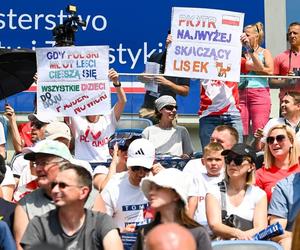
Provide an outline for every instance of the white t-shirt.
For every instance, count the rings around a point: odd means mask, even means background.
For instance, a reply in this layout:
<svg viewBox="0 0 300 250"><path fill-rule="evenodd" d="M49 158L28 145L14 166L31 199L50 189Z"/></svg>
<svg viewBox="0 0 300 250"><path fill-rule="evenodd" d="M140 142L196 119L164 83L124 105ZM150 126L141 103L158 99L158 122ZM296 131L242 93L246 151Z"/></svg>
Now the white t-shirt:
<svg viewBox="0 0 300 250"><path fill-rule="evenodd" d="M195 183L194 193L189 194L189 196L194 196L198 197L198 203L197 208L195 212L194 219L199 223L202 225L207 225L206 211L205 202L205 198L207 191L210 187L211 186L216 186L218 187L217 183L221 182L224 178L224 172L222 171L218 177L210 177L206 174L204 172L201 176L201 178L197 178L197 181L193 183Z"/></svg>
<svg viewBox="0 0 300 250"><path fill-rule="evenodd" d="M116 126L117 122L113 108L110 113L102 116L101 115L97 123L91 123L84 117L77 116L71 118L71 127L73 135L75 139L75 159L85 160L89 162L105 162L111 158L108 147L108 142L109 138L115 131Z"/></svg>
<svg viewBox="0 0 300 250"><path fill-rule="evenodd" d="M183 172L188 173L193 176L201 178L202 173L207 173L206 167L203 164L201 158L197 159L193 159L188 161L183 170Z"/></svg>
<svg viewBox="0 0 300 250"><path fill-rule="evenodd" d="M0 145L7 143L6 142L4 128L2 123L0 121Z"/></svg>
<svg viewBox="0 0 300 250"><path fill-rule="evenodd" d="M5 176L1 184L1 186L5 186L14 185L16 184L15 181L13 174L13 173L10 167L6 165L6 171Z"/></svg>
<svg viewBox="0 0 300 250"><path fill-rule="evenodd" d="M254 211L256 205L266 194L263 190L258 187L253 185L249 185L247 189L243 200L240 205L236 207L231 204L227 195L226 193L226 206L227 214L228 216L232 214L237 215L243 218L248 220L253 221ZM215 185L211 185L207 191L207 193L209 193L213 195L219 202L219 203L221 207L221 193L219 188L220 187Z"/></svg>
<svg viewBox="0 0 300 250"><path fill-rule="evenodd" d="M20 177L24 169L28 166L30 161L24 159L24 154L19 154L15 156L14 157L11 162L11 166L12 170L14 176L19 177Z"/></svg>
<svg viewBox="0 0 300 250"><path fill-rule="evenodd" d="M192 154L194 150L192 144L189 134L186 128L182 126L177 126L166 129L161 129L158 125L154 125L145 128L142 134L143 138L147 139L155 146L156 154L160 154L164 155L167 154L175 156L180 156L184 154Z"/></svg>
<svg viewBox="0 0 300 250"><path fill-rule="evenodd" d="M138 226L150 223L150 219L145 219L143 213L144 209L149 206L148 200L144 195L140 188L141 187L133 186L129 181L128 172L124 172L115 174L105 187L101 194L105 203L106 207L106 213L111 216L119 228L123 228L130 224L135 224Z"/></svg>

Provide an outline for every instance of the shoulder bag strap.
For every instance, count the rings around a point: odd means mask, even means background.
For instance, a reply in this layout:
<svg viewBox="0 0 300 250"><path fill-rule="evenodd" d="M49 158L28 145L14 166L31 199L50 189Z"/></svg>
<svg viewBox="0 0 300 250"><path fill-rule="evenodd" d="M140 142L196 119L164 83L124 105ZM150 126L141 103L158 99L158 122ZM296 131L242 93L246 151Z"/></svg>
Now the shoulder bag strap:
<svg viewBox="0 0 300 250"><path fill-rule="evenodd" d="M220 187L221 201L221 206L222 220L224 220L227 215L226 204L226 188L225 181L222 181L218 183L219 189Z"/></svg>

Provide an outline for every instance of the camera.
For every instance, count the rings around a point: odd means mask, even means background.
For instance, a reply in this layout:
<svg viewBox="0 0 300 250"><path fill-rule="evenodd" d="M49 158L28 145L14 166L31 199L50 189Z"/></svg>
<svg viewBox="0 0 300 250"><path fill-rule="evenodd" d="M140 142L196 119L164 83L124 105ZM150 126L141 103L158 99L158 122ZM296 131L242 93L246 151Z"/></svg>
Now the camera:
<svg viewBox="0 0 300 250"><path fill-rule="evenodd" d="M79 27L84 27L86 26L86 22L80 18L77 14L77 10L76 6L72 5L68 5L66 9L67 13L69 13L70 14L68 18L61 24L57 25L52 31L55 42L55 46L70 46L74 45L75 39L75 31L76 33Z"/></svg>

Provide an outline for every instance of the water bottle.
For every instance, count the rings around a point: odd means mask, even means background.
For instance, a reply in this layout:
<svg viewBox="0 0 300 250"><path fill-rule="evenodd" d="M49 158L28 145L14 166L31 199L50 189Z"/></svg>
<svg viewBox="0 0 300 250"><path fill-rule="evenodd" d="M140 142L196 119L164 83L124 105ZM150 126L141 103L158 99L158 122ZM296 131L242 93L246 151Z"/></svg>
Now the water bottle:
<svg viewBox="0 0 300 250"><path fill-rule="evenodd" d="M253 236L253 239L256 240L267 240L273 237L281 235L285 232L284 231L280 223L278 222L276 223L275 223L262 230Z"/></svg>

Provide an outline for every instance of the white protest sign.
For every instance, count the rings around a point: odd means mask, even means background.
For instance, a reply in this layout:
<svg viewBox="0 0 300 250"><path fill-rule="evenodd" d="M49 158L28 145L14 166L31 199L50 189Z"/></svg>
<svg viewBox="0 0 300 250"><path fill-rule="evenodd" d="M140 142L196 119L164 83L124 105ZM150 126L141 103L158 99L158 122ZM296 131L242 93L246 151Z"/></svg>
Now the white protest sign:
<svg viewBox="0 0 300 250"><path fill-rule="evenodd" d="M240 70L241 52L242 46L240 40L240 35L242 34L244 14L240 13L213 9L183 8L174 7L172 10L172 22L171 26L172 42L167 51L166 65L165 74L173 76L194 78L199 79L212 79L238 82L240 77Z"/></svg>
<svg viewBox="0 0 300 250"><path fill-rule="evenodd" d="M109 46L84 46L80 47L66 47L36 48L38 81L37 84L37 113L46 113L50 116L82 116L109 113L111 106L111 99L108 75L109 65Z"/></svg>

